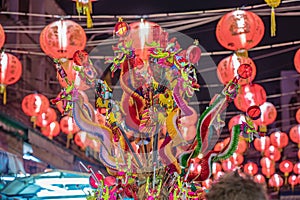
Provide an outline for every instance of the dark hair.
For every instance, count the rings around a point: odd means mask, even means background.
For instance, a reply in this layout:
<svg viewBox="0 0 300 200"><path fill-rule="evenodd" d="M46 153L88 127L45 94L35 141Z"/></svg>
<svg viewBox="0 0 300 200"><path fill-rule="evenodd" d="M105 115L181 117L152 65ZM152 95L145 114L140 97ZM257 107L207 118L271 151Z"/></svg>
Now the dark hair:
<svg viewBox="0 0 300 200"><path fill-rule="evenodd" d="M207 200L267 200L267 194L265 190L262 185L255 182L249 175L242 176L236 171L225 175L220 178L218 182L212 184L211 189L207 192L206 197Z"/></svg>

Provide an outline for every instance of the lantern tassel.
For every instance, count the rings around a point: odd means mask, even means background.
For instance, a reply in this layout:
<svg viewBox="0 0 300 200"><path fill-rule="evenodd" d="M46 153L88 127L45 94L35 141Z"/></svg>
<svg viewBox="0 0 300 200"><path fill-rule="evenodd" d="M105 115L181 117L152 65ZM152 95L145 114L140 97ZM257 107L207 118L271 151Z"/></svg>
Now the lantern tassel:
<svg viewBox="0 0 300 200"><path fill-rule="evenodd" d="M3 94L3 104L6 105L7 99L6 101L7 97L6 86L2 84L0 86L0 93Z"/></svg>
<svg viewBox="0 0 300 200"><path fill-rule="evenodd" d="M271 37L274 37L276 34L276 23L275 14L275 10L273 6L271 9Z"/></svg>
<svg viewBox="0 0 300 200"><path fill-rule="evenodd" d="M86 24L87 22L87 28L92 28L93 26L93 24L91 16L91 11L88 6L85 6L84 8L84 12L82 12L86 15L87 19Z"/></svg>

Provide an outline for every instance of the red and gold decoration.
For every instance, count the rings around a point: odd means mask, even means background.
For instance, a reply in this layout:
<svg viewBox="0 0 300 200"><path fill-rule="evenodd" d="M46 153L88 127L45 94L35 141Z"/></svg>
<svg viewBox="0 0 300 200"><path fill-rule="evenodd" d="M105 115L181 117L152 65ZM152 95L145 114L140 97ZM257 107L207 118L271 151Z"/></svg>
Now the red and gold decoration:
<svg viewBox="0 0 300 200"><path fill-rule="evenodd" d="M281 0L266 0L264 1L268 4L267 5L271 7L271 18L270 23L271 21L271 27L270 31L271 33L271 37L275 36L276 34L276 25L275 12L275 8L279 6L281 2Z"/></svg>
<svg viewBox="0 0 300 200"><path fill-rule="evenodd" d="M6 36L5 38L5 33L3 28L1 24L0 25L0 50L2 48L5 42L5 40Z"/></svg>
<svg viewBox="0 0 300 200"><path fill-rule="evenodd" d="M87 28L91 28L93 27L93 23L91 15L93 11L92 6L92 2L96 1L94 0L74 0L72 1L76 1L76 8L78 15L80 15L82 14L86 16L86 20Z"/></svg>
<svg viewBox="0 0 300 200"><path fill-rule="evenodd" d="M129 33L130 29L129 25L125 22L124 23L123 18L120 17L118 20L118 21L114 27L114 34L118 36L119 37L126 37Z"/></svg>
<svg viewBox="0 0 300 200"><path fill-rule="evenodd" d="M3 104L5 105L7 100L6 97L7 95L6 86L9 85L16 83L20 78L22 74L22 65L18 58L12 54L6 53L2 51L0 54L0 94L3 94ZM1 32L0 33L1 36Z"/></svg>
<svg viewBox="0 0 300 200"><path fill-rule="evenodd" d="M41 128L41 130L42 134L52 140L54 136L55 137L58 136L60 132L60 126L58 122L59 121L54 121L45 126Z"/></svg>

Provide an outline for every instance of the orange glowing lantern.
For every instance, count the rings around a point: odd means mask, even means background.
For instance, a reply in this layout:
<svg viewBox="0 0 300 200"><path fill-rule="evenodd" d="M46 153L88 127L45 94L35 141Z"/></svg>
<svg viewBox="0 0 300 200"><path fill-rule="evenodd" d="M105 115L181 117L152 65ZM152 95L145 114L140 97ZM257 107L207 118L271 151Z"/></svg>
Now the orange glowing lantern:
<svg viewBox="0 0 300 200"><path fill-rule="evenodd" d="M219 142L215 144L217 145L214 146L214 151L215 151L219 152L223 150L225 146L223 142Z"/></svg>
<svg viewBox="0 0 300 200"><path fill-rule="evenodd" d="M1 54L0 52L0 94L3 94L3 103L5 106L6 102L6 86L9 85L16 83L20 78L22 74L22 65L18 58L11 54L6 53L2 52Z"/></svg>
<svg viewBox="0 0 300 200"><path fill-rule="evenodd" d="M59 135L60 131L60 127L58 122L56 121L54 121L52 122L46 126L41 129L42 134L50 139L54 139L52 138L56 136Z"/></svg>
<svg viewBox="0 0 300 200"><path fill-rule="evenodd" d="M41 94L32 94L25 96L22 101L22 109L23 111L26 115L31 117L31 121L34 123L33 125L35 129L36 121L36 117L41 113L42 113L46 112L50 105L48 98Z"/></svg>
<svg viewBox="0 0 300 200"><path fill-rule="evenodd" d="M222 165L223 170L226 172L233 171L236 167L236 166L232 160L228 159L224 160L223 160L221 165Z"/></svg>
<svg viewBox="0 0 300 200"><path fill-rule="evenodd" d="M300 162L299 162L295 164L293 168L293 172L298 175L300 175Z"/></svg>
<svg viewBox="0 0 300 200"><path fill-rule="evenodd" d="M268 181L269 186L277 188L278 191L279 189L283 184L283 179L280 175L276 174L273 174L271 178L269 179L269 183Z"/></svg>
<svg viewBox="0 0 300 200"><path fill-rule="evenodd" d="M242 111L245 112L247 111L248 107L255 105L259 105L259 106L266 102L266 92L264 88L261 85L257 84L252 84L250 85L245 85L241 86L240 90L239 90L238 94L234 100L234 103L237 108Z"/></svg>
<svg viewBox="0 0 300 200"><path fill-rule="evenodd" d="M40 127L44 127L51 123L51 122L56 121L57 117L55 110L53 108L49 107L46 111L46 112L41 113L37 115L36 124L36 125Z"/></svg>
<svg viewBox="0 0 300 200"><path fill-rule="evenodd" d="M292 127L289 132L290 139L294 142L298 144L298 148L300 149L300 125L296 125Z"/></svg>
<svg viewBox="0 0 300 200"><path fill-rule="evenodd" d="M238 154L235 152L236 153L232 153L234 154L229 158L232 163L236 166L238 166L242 164L244 160L244 159L243 155Z"/></svg>
<svg viewBox="0 0 300 200"><path fill-rule="evenodd" d="M268 149L265 150L265 156L269 157L271 160L276 161L280 160L281 156L280 152L275 146L271 145L270 145Z"/></svg>
<svg viewBox="0 0 300 200"><path fill-rule="evenodd" d="M49 56L53 58L72 58L74 53L78 50L84 50L86 43L86 35L84 29L77 23L70 20L60 20L53 22L45 27L42 31L40 35L40 45L43 51Z"/></svg>
<svg viewBox="0 0 300 200"><path fill-rule="evenodd" d="M263 169L264 168L268 169L275 168L275 162L269 158L267 157L263 157L260 161L260 163Z"/></svg>
<svg viewBox="0 0 300 200"><path fill-rule="evenodd" d="M288 179L288 183L291 185L292 189L293 192L294 190L295 185L299 184L298 183L298 179L296 175L290 175Z"/></svg>
<svg viewBox="0 0 300 200"><path fill-rule="evenodd" d="M214 162L213 161L212 168L212 173L215 177L216 175L219 171L222 171L222 165L220 163Z"/></svg>
<svg viewBox="0 0 300 200"><path fill-rule="evenodd" d="M261 112L261 117L258 119L253 121L259 126L265 125L264 126L272 124L276 119L277 115L277 111L275 107L272 103L268 102L265 102L264 104L260 106Z"/></svg>
<svg viewBox="0 0 300 200"><path fill-rule="evenodd" d="M211 179L206 179L206 180L202 182L202 186L206 188L207 189L209 189L211 187L212 181Z"/></svg>
<svg viewBox="0 0 300 200"><path fill-rule="evenodd" d="M129 34L124 39L125 42L132 42L132 47L134 50L136 55L143 60L143 61L148 60L150 54L149 49L152 48L146 44L150 44L154 42L159 42L163 45L163 42L160 42L161 40L165 35L158 24L152 22L141 20L140 22L136 22L129 24L130 30ZM164 39L167 39L167 35L166 38Z"/></svg>
<svg viewBox="0 0 300 200"><path fill-rule="evenodd" d="M124 37L128 35L129 31L129 29L130 29L128 24L125 22L124 22L122 18L119 18L118 21L114 27L114 32L117 36L122 37Z"/></svg>
<svg viewBox="0 0 300 200"><path fill-rule="evenodd" d="M248 144L243 138L244 137L240 137L237 148L235 152L238 154L243 154L247 149L249 145Z"/></svg>
<svg viewBox="0 0 300 200"><path fill-rule="evenodd" d="M244 78L239 79L239 83L240 85L244 85L252 82L254 79L256 75L256 67L254 63L251 58L245 57L240 57L235 54L232 55L227 57L221 60L218 65L217 70L217 76L221 83L225 85L235 77L238 76L238 68L242 65L244 64L249 65L251 70L248 70L249 75L247 76L250 78L242 79Z"/></svg>
<svg viewBox="0 0 300 200"><path fill-rule="evenodd" d="M6 36L5 38L5 33L3 28L1 24L0 25L0 50L3 46L5 41Z"/></svg>
<svg viewBox="0 0 300 200"><path fill-rule="evenodd" d="M260 174L256 174L254 177L254 181L260 184L264 184L265 182L265 177L264 176Z"/></svg>
<svg viewBox="0 0 300 200"><path fill-rule="evenodd" d="M228 13L223 16L219 21L216 28L216 36L218 41L223 47L227 49L236 51L245 50L252 48L258 44L261 40L264 34L264 26L263 22L259 16L252 12L243 10L237 10Z"/></svg>
<svg viewBox="0 0 300 200"><path fill-rule="evenodd" d="M263 155L264 153L264 152L268 147L269 149L270 143L270 138L267 136L263 136L265 137L256 138L254 141L254 146L256 150L262 152Z"/></svg>
<svg viewBox="0 0 300 200"><path fill-rule="evenodd" d="M194 44L188 47L186 51L186 56L185 56L189 63L193 64L197 64L200 59L201 55L201 50L199 46L198 47L199 43L198 40L195 40Z"/></svg>
<svg viewBox="0 0 300 200"><path fill-rule="evenodd" d="M289 141L287 134L283 132L277 131L275 132L273 132L270 136L270 140L272 145L274 145L274 147L279 148L280 151L285 147L288 145L288 141Z"/></svg>
<svg viewBox="0 0 300 200"><path fill-rule="evenodd" d="M75 144L81 148L82 149L86 148L88 143L88 137L87 133L83 131L80 131L76 133L74 139Z"/></svg>
<svg viewBox="0 0 300 200"><path fill-rule="evenodd" d="M249 162L245 164L244 167L244 172L252 176L254 176L258 171L258 167L256 163L252 162Z"/></svg>
<svg viewBox="0 0 300 200"><path fill-rule="evenodd" d="M299 74L300 72L300 49L298 49L294 57L294 64L295 68ZM298 123L300 123L299 121Z"/></svg>
<svg viewBox="0 0 300 200"><path fill-rule="evenodd" d="M293 170L293 163L291 161L287 160L283 160L279 165L279 167L280 171L284 173L285 178L285 182L287 185L287 177L289 176L289 172L290 174Z"/></svg>
<svg viewBox="0 0 300 200"><path fill-rule="evenodd" d="M67 142L66 147L69 148L71 139L73 139L73 135L81 130L79 128L76 124L73 118L68 116L64 116L60 121L60 127L63 133L67 134Z"/></svg>
<svg viewBox="0 0 300 200"><path fill-rule="evenodd" d="M274 167L272 168L264 168L263 166L262 170L262 174L263 174L268 178L270 178L275 172L275 168Z"/></svg>

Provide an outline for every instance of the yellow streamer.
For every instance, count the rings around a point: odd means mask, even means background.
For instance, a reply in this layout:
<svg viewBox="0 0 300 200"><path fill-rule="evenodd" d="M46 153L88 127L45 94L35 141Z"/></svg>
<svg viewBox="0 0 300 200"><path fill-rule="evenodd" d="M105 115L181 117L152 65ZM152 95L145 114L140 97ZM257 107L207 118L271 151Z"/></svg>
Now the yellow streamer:
<svg viewBox="0 0 300 200"><path fill-rule="evenodd" d="M2 84L0 86L0 93L3 94L3 104L6 105L6 104L7 100L6 102L7 97L6 86Z"/></svg>

